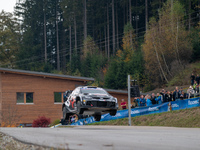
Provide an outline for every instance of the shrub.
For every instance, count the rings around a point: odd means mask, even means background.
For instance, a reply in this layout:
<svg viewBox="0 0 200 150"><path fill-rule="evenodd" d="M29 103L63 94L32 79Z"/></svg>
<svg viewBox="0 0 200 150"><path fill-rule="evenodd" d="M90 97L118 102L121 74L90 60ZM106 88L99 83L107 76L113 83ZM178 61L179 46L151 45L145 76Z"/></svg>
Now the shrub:
<svg viewBox="0 0 200 150"><path fill-rule="evenodd" d="M50 123L50 118L46 118L45 116L39 116L38 119L34 120L32 124L32 127L48 127L48 126Z"/></svg>

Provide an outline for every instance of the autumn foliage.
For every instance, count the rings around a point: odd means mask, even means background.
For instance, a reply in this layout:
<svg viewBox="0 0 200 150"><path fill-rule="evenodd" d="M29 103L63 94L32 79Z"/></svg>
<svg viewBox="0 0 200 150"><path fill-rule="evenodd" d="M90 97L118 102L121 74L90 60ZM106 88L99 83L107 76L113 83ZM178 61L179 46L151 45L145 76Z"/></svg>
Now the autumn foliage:
<svg viewBox="0 0 200 150"><path fill-rule="evenodd" d="M180 72L185 68L186 64L190 61L192 53L192 47L191 40L189 36L189 31L186 30L184 16L184 8L178 1L174 1L172 8L171 5L171 1L167 1L163 7L159 12L159 19L151 18L149 24L149 28L145 35L145 40L143 46L142 44L142 48L144 55L146 73L152 82L157 83L168 83L173 76ZM157 86L159 85L154 85Z"/></svg>
<svg viewBox="0 0 200 150"><path fill-rule="evenodd" d="M51 121L50 122L50 118L46 118L45 116L40 116L35 120L33 121L32 126L33 127L48 127Z"/></svg>

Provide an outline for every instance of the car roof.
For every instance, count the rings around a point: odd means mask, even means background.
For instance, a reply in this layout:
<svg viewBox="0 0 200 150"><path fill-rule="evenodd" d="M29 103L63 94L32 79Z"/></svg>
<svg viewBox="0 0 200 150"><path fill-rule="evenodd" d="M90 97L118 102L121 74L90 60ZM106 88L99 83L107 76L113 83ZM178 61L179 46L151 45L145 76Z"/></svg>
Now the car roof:
<svg viewBox="0 0 200 150"><path fill-rule="evenodd" d="M78 88L83 89L81 88L85 89L98 89L102 90L104 89L99 87L93 86L82 86Z"/></svg>

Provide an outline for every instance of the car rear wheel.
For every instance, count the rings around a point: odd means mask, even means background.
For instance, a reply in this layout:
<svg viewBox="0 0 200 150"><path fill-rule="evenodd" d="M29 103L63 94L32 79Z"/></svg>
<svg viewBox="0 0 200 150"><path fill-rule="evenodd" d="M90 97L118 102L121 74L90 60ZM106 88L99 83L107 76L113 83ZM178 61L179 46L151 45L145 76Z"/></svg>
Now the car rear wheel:
<svg viewBox="0 0 200 150"><path fill-rule="evenodd" d="M66 120L66 116L67 116L66 112L66 108L64 106L63 108L63 120Z"/></svg>
<svg viewBox="0 0 200 150"><path fill-rule="evenodd" d="M100 121L101 119L101 115L95 115L94 117L95 121Z"/></svg>
<svg viewBox="0 0 200 150"><path fill-rule="evenodd" d="M82 115L84 111L81 107L81 102L79 100L77 103L77 113L81 115L81 113Z"/></svg>

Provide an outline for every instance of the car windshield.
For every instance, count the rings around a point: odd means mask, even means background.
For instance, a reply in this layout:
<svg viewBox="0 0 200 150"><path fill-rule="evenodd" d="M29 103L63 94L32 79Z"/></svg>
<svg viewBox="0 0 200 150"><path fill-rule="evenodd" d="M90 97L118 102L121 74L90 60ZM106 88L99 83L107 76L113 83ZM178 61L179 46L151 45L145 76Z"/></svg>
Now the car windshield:
<svg viewBox="0 0 200 150"><path fill-rule="evenodd" d="M90 93L95 94L93 93L98 94L109 94L107 92L101 89L97 89L87 88L82 88L81 91L81 93Z"/></svg>

